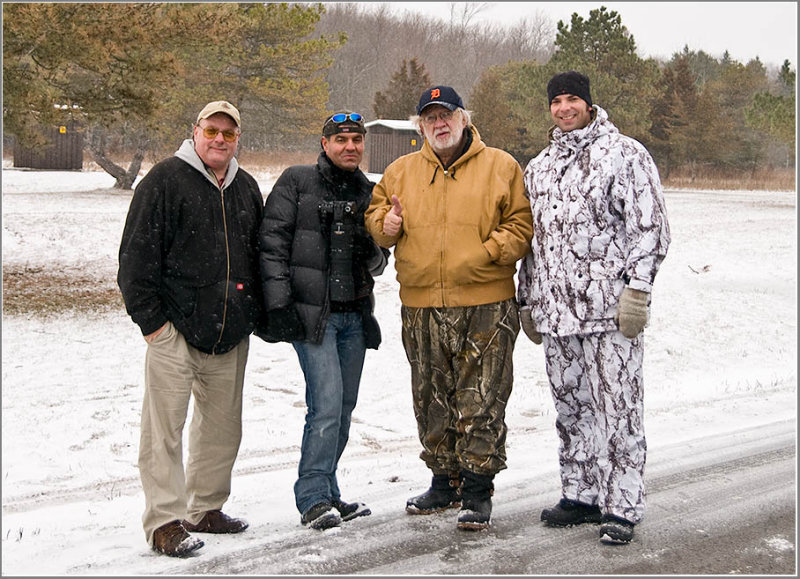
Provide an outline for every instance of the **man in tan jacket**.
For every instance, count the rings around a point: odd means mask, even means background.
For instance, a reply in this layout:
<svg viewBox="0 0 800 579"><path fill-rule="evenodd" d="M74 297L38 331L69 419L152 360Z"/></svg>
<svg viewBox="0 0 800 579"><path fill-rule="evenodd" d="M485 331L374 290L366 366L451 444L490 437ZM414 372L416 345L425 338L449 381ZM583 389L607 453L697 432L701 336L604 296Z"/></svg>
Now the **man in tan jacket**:
<svg viewBox="0 0 800 579"><path fill-rule="evenodd" d="M407 501L406 511L411 514L427 514L461 506L457 528L475 530L489 527L494 474L505 468L505 409L513 384L512 354L519 326L514 279L517 261L531 251L532 219L519 164L506 152L484 145L459 95L451 87L437 86L423 92L412 121L426 140L421 150L398 159L389 166L373 191L373 198L366 215L366 227L381 247L395 247L395 265L400 288L403 343L411 366L414 410L423 449L420 456L434 475L431 486L426 492Z"/></svg>

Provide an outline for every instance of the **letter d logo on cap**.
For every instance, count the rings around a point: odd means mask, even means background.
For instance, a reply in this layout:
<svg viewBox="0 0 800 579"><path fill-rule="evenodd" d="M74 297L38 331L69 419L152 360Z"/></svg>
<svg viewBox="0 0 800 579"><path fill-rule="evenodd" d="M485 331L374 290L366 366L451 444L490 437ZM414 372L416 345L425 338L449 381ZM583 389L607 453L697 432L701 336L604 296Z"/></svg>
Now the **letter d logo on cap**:
<svg viewBox="0 0 800 579"><path fill-rule="evenodd" d="M431 91L431 98L439 98L441 93L440 94L440 89L436 88Z"/></svg>

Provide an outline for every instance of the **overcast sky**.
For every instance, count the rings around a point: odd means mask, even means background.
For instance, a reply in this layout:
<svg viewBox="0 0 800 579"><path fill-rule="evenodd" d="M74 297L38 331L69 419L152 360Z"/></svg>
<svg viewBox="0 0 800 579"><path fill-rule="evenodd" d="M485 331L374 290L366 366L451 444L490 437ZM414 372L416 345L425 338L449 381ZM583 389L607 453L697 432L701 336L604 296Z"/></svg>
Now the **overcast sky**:
<svg viewBox="0 0 800 579"><path fill-rule="evenodd" d="M797 69L797 2L504 2L474 3L489 5L474 18L475 22L491 22L513 24L526 15L542 14L552 20L554 26L560 19L569 24L573 12L587 20L590 11L603 6L620 14L624 25L634 37L640 56L661 58L667 60L686 45L692 50L701 50L719 59L727 49L733 59L744 63L757 56L767 65L779 66L788 58L793 68ZM397 12L414 11L446 20L450 17L451 2L388 2Z"/></svg>

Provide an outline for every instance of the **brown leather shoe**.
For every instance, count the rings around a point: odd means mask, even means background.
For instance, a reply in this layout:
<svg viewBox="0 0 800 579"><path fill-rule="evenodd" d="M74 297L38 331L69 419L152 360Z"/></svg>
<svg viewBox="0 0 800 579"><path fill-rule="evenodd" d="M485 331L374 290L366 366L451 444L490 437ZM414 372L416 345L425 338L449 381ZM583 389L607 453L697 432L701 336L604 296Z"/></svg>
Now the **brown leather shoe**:
<svg viewBox="0 0 800 579"><path fill-rule="evenodd" d="M220 510L212 510L206 512L203 518L195 525L185 520L182 522L185 529L192 532L200 532L222 534L227 534L240 533L249 527L249 523L242 519L232 518L225 514Z"/></svg>
<svg viewBox="0 0 800 579"><path fill-rule="evenodd" d="M198 538L191 536L186 530L179 520L175 520L160 527L155 530L153 536L153 550L169 556L178 557L185 557L204 546L204 542Z"/></svg>

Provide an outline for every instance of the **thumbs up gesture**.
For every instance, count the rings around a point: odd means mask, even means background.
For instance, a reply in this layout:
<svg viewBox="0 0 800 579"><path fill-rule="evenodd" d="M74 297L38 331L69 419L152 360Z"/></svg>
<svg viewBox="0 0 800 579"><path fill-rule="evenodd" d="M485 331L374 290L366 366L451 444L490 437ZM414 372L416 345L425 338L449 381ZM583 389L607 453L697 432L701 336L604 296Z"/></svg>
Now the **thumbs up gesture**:
<svg viewBox="0 0 800 579"><path fill-rule="evenodd" d="M403 218L402 217L402 207L397 195L392 195L391 199L392 203L392 207L389 212L385 215L383 225L383 234L389 236L394 236L398 234L402 227Z"/></svg>

